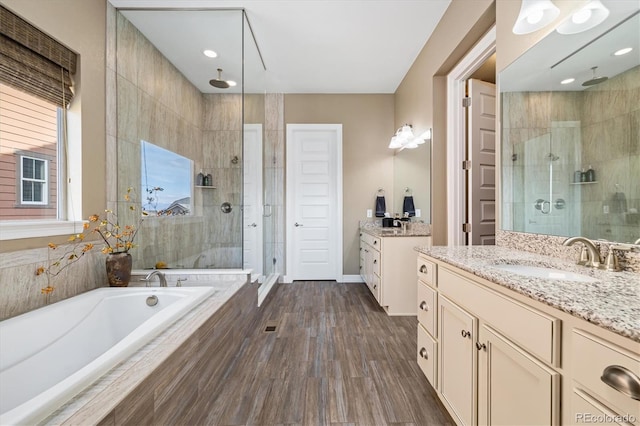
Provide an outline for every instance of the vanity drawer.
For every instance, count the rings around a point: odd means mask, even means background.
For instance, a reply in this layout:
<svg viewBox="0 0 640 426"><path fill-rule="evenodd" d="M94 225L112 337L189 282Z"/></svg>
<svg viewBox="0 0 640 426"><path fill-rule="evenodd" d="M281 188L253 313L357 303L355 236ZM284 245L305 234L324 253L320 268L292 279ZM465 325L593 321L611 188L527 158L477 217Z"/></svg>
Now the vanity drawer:
<svg viewBox="0 0 640 426"><path fill-rule="evenodd" d="M362 233L362 235L361 236L365 243L369 245L376 250L380 251L380 238L367 233Z"/></svg>
<svg viewBox="0 0 640 426"><path fill-rule="evenodd" d="M381 274L380 272L382 270L380 269L381 255L379 251L373 250L372 253L372 272L378 276L379 278Z"/></svg>
<svg viewBox="0 0 640 426"><path fill-rule="evenodd" d="M436 292L426 284L419 280L418 281L418 305L417 316L420 323L432 336L436 337L436 314L437 310L436 305L437 300Z"/></svg>
<svg viewBox="0 0 640 426"><path fill-rule="evenodd" d="M572 349L573 379L591 393L605 405L614 409L618 414L635 416L636 422L640 422L640 401L636 400L607 384L601 379L605 374L607 367L618 366L618 377L630 377L634 380L640 380L640 356L629 352L599 338L581 330L574 329L572 335Z"/></svg>
<svg viewBox="0 0 640 426"><path fill-rule="evenodd" d="M437 377L436 365L437 345L436 341L431 337L423 327L419 324L417 328L417 363L434 389L437 389L437 385L436 381Z"/></svg>
<svg viewBox="0 0 640 426"><path fill-rule="evenodd" d="M428 284L433 286L437 286L436 277L436 264L428 260L420 254L417 259L417 274L419 279L424 282Z"/></svg>
<svg viewBox="0 0 640 426"><path fill-rule="evenodd" d="M543 313L479 284L474 283L467 279L441 266L438 271L438 287L441 293L448 297L488 323L532 354L540 359L553 365L559 365L560 329L560 320Z"/></svg>

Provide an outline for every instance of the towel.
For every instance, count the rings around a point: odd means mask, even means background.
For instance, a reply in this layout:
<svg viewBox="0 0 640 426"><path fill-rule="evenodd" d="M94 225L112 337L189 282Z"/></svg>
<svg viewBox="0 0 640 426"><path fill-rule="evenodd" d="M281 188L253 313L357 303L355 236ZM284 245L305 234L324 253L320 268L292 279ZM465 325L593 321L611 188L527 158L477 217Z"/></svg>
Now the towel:
<svg viewBox="0 0 640 426"><path fill-rule="evenodd" d="M411 217L415 216L415 208L413 198L413 196L406 196L404 197L403 206L403 213L408 213L409 217Z"/></svg>
<svg viewBox="0 0 640 426"><path fill-rule="evenodd" d="M378 217L385 217L386 205L384 196L378 196L376 197L375 210L375 216Z"/></svg>

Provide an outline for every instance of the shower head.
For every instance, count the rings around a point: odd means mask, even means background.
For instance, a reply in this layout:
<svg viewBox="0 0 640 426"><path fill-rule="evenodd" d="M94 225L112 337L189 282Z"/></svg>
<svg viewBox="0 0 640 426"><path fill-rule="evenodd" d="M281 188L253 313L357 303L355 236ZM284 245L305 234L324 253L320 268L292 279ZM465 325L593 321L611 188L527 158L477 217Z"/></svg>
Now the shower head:
<svg viewBox="0 0 640 426"><path fill-rule="evenodd" d="M586 81L581 84L586 87L596 85L605 81L609 78L605 76L600 77L596 77L596 72L597 66L595 66L591 68L593 72L593 77L589 80Z"/></svg>
<svg viewBox="0 0 640 426"><path fill-rule="evenodd" d="M214 87L222 89L226 89L230 87L229 83L226 81L222 80L221 75L222 71L221 67L217 69L218 73L218 78L216 79L211 79L208 83Z"/></svg>

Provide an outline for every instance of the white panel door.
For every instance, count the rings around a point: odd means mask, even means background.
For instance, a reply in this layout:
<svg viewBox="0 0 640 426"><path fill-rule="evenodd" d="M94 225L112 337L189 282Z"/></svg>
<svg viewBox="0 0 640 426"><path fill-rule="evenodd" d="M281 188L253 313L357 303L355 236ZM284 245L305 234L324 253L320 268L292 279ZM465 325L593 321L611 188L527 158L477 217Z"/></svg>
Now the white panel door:
<svg viewBox="0 0 640 426"><path fill-rule="evenodd" d="M495 84L472 79L468 81L471 104L469 108L469 123L468 127L469 137L468 159L471 160L471 170L469 174L468 195L468 221L471 225L470 243L474 245L495 245L495 166L496 144L495 132L496 114L496 105Z"/></svg>
<svg viewBox="0 0 640 426"><path fill-rule="evenodd" d="M243 269L252 269L252 279L262 278L263 270L263 260L262 191L262 124L245 124L243 135L243 218Z"/></svg>
<svg viewBox="0 0 640 426"><path fill-rule="evenodd" d="M287 281L300 280L342 280L342 126L337 124L288 124L287 129L287 173L286 177L287 199L286 231L287 235Z"/></svg>

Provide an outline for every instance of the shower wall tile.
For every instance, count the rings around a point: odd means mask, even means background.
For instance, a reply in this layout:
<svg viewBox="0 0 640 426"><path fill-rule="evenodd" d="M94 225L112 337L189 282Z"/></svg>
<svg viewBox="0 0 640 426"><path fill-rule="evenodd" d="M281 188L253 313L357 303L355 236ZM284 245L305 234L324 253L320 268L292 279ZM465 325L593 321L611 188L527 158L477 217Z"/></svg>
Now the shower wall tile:
<svg viewBox="0 0 640 426"><path fill-rule="evenodd" d="M117 14L116 10L111 3L107 3L106 20L106 66L108 70L116 71L116 48Z"/></svg>
<svg viewBox="0 0 640 426"><path fill-rule="evenodd" d="M106 130L107 135L117 136L117 122L118 118L117 111L117 98L116 94L117 80L117 75L114 69L106 69Z"/></svg>
<svg viewBox="0 0 640 426"><path fill-rule="evenodd" d="M117 134L119 138L132 142L137 139L137 129L138 93L137 89L132 82L119 75L116 81L117 87Z"/></svg>
<svg viewBox="0 0 640 426"><path fill-rule="evenodd" d="M266 95L265 102L265 126L266 130L271 130L284 131L284 94L280 93L271 93Z"/></svg>
<svg viewBox="0 0 640 426"><path fill-rule="evenodd" d="M47 256L50 255L52 259L57 259L57 253L64 251L66 246L62 246L48 254L48 249L41 248L7 253L0 253L0 321L64 299L106 285L105 257L97 250L87 253L82 259L71 265L57 276L51 278L50 284L56 289L48 296L41 294L41 289L47 286L47 280L46 275L35 276L36 268L48 265Z"/></svg>
<svg viewBox="0 0 640 426"><path fill-rule="evenodd" d="M204 96L204 108L203 129L208 130L242 130L242 99L240 94L210 94Z"/></svg>
<svg viewBox="0 0 640 426"><path fill-rule="evenodd" d="M121 13L117 13L117 49L116 53L117 71L120 76L128 80L133 84L137 84L138 57L139 57L138 47L139 43L139 32Z"/></svg>

